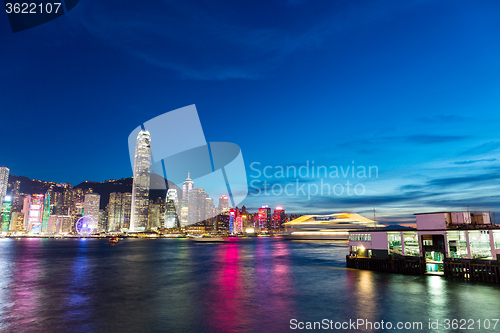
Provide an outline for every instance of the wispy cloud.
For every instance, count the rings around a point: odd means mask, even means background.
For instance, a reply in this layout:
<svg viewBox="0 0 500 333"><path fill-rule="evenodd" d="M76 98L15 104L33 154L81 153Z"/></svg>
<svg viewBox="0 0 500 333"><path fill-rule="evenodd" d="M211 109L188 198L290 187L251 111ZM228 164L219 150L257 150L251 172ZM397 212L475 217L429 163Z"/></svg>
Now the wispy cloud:
<svg viewBox="0 0 500 333"><path fill-rule="evenodd" d="M476 160L458 161L457 161L452 164L463 165L468 165L483 162L491 162L496 161L498 160L494 158L492 159L480 159Z"/></svg>
<svg viewBox="0 0 500 333"><path fill-rule="evenodd" d="M433 123L444 124L453 122L454 123L459 122L466 121L469 119L467 118L455 115L433 115L435 116L431 116L416 118L415 120L422 123Z"/></svg>
<svg viewBox="0 0 500 333"><path fill-rule="evenodd" d="M490 141L469 149L461 153L460 155L479 155L483 154L488 153L497 149L500 148L500 141Z"/></svg>
<svg viewBox="0 0 500 333"><path fill-rule="evenodd" d="M395 12L420 4L419 1L400 3L395 2L390 7L381 1L369 2L361 6L354 7L342 2L320 3L294 0L262 3L260 11L248 10L248 6L232 4L227 2L212 1L209 5L189 0L178 2L154 0L140 5L114 0L79 4L80 23L87 33L106 43L156 67L172 71L183 78L201 80L223 80L235 78L252 79L263 77L284 59L301 50L320 47L337 36L345 35L345 31L379 20ZM280 17L271 17L266 14L266 6L270 7L268 12L281 12ZM308 16L302 15L306 11Z"/></svg>
<svg viewBox="0 0 500 333"><path fill-rule="evenodd" d="M469 137L467 136L456 136L436 135L415 135L404 138L407 142L411 142L419 144L432 144L450 142L454 142L466 139Z"/></svg>

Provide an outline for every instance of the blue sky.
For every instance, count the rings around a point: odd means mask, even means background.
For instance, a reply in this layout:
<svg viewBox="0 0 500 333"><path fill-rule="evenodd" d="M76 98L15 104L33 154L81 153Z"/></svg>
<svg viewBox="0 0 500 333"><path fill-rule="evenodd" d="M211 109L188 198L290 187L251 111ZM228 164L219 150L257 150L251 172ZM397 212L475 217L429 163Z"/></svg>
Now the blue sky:
<svg viewBox="0 0 500 333"><path fill-rule="evenodd" d="M47 24L14 34L9 29L7 15L0 15L0 122L4 139L0 149L0 164L31 178L73 183L131 176L127 144L128 134L140 124L162 113L196 103L207 141L231 141L241 146L250 182L256 178L249 165L257 161L262 166L300 166L309 163L326 166L378 166L378 178L350 180L365 187L364 195L293 195L257 195L254 188L244 203L250 207L283 205L289 212L310 213L349 210L372 216L373 204L381 221L411 221L413 212L474 209L499 212L500 142L498 135L500 96L500 2L434 1L224 1L198 2L151 1L146 4L129 1L90 2L82 0L72 11ZM272 184L296 183L296 178L274 178L267 180ZM320 179L301 179L301 184L316 184ZM348 179L328 179L332 186Z"/></svg>

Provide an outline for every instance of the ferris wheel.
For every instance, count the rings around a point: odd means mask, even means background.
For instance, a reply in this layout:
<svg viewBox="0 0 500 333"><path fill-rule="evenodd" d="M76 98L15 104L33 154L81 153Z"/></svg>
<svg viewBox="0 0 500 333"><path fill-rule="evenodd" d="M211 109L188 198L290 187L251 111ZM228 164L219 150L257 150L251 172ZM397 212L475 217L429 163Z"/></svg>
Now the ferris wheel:
<svg viewBox="0 0 500 333"><path fill-rule="evenodd" d="M94 220L89 216L84 216L79 219L76 223L76 230L78 234L83 235L91 235L94 231L96 228Z"/></svg>

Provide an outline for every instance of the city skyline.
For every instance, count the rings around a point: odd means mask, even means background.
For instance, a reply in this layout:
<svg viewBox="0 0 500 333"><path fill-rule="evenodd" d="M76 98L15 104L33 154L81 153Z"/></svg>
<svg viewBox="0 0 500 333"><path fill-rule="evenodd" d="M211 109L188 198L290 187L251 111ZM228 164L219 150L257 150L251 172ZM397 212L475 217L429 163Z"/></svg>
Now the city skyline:
<svg viewBox="0 0 500 333"><path fill-rule="evenodd" d="M365 2L352 6L347 2L322 4L294 1L262 7L282 14L279 19L267 17L236 4L229 6L216 0L212 5L225 14L223 19L197 3L173 4L160 20L147 5L138 12L132 4L123 1L118 4L123 10L112 19L102 14L104 4L81 3L61 18L18 34L0 34L2 44L11 46L0 55L5 76L1 89L2 123L11 124L5 130L4 137L17 138L0 147L0 166L10 167L12 173L38 179L77 184L87 180L101 181L132 176L125 137L138 125L166 111L192 104L200 106L200 115L207 141L233 141L245 152L248 183L253 180L252 163L261 163L261 167L301 166L314 161L317 165L347 167L351 165L378 166L380 176L362 181L367 191L361 196L316 196L312 201L306 195L286 196L249 195L242 204L257 208L264 201L273 205L286 205L291 211L305 213L349 210L371 215L374 204L379 218L386 222L413 221L412 211L462 210L468 205L475 209L500 213L498 178L500 144L495 134L500 120L496 113L500 50L496 45L499 29L496 13L500 5L493 1L448 6L430 1L381 2ZM33 136L44 137L46 128L56 128L60 147L47 153L19 131L25 127ZM122 22L132 22L145 31L143 49L130 42L135 39L131 31L119 28ZM97 124L106 130L95 136L78 137L73 133L76 126L83 132L91 134ZM273 177L267 181L273 185L297 181ZM201 20L186 19L181 13L200 13ZM86 45L99 45L82 52L74 37ZM40 79L25 81L23 72L28 71ZM0 28L8 26L7 17L0 17ZM317 184L315 179L304 179L304 184ZM211 22L222 19L221 26L213 27ZM28 90L34 98L23 99ZM42 85L40 80L47 77L52 79Z"/></svg>

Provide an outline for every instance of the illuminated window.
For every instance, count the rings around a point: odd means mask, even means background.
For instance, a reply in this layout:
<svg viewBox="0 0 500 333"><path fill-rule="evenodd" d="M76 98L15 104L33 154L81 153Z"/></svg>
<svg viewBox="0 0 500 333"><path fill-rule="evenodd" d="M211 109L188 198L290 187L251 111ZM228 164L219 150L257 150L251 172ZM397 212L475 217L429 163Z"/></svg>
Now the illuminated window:
<svg viewBox="0 0 500 333"><path fill-rule="evenodd" d="M404 251L406 256L419 256L420 254L418 238L418 233L415 231L411 231L407 232L403 232L404 244Z"/></svg>
<svg viewBox="0 0 500 333"><path fill-rule="evenodd" d="M491 258L491 250L490 243L489 230L470 230L469 233L469 239L472 259L479 258Z"/></svg>
<svg viewBox="0 0 500 333"><path fill-rule="evenodd" d="M465 231L447 231L448 251L450 258L468 258L467 246L466 239Z"/></svg>
<svg viewBox="0 0 500 333"><path fill-rule="evenodd" d="M500 230L494 230L493 233L495 245L495 249L500 249Z"/></svg>
<svg viewBox="0 0 500 333"><path fill-rule="evenodd" d="M388 244L389 252L395 253L402 254L401 232L387 232Z"/></svg>

